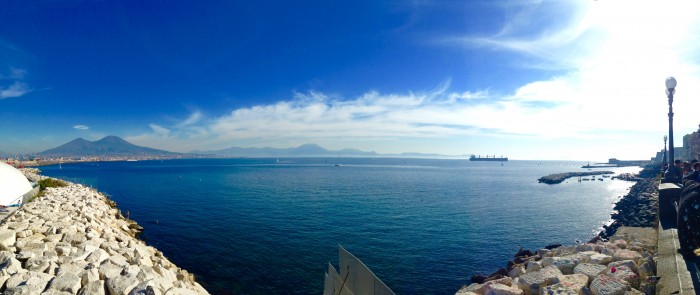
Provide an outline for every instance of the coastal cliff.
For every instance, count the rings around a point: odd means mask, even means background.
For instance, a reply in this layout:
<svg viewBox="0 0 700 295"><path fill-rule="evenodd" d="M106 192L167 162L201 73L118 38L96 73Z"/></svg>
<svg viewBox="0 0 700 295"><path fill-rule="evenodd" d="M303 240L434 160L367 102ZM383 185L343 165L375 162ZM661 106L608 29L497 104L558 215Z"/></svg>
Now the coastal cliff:
<svg viewBox="0 0 700 295"><path fill-rule="evenodd" d="M0 223L0 291L4 294L183 294L210 294L195 281L193 275L173 264L159 251L136 238L139 228L134 222L123 218L118 209L113 207L114 203L95 190L77 184L70 183L64 187L46 189L43 195L21 207ZM33 179L43 178L28 171L28 178Z"/></svg>

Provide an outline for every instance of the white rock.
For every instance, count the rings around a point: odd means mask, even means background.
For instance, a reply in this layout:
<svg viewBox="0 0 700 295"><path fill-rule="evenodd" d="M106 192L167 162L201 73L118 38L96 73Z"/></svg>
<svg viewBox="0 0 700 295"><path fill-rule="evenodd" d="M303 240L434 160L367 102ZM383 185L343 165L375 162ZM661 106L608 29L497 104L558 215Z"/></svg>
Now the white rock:
<svg viewBox="0 0 700 295"><path fill-rule="evenodd" d="M574 274L570 275L565 275L560 278L560 282L551 286L547 286L547 290L560 290L566 292L565 290L573 290L577 294L583 294L583 288L587 287L588 283L588 277L583 274Z"/></svg>
<svg viewBox="0 0 700 295"><path fill-rule="evenodd" d="M524 267L521 265L514 267L509 273L509 277L514 278L518 277L526 273L525 267Z"/></svg>
<svg viewBox="0 0 700 295"><path fill-rule="evenodd" d="M637 288L640 282L639 277L630 267L623 265L616 267L612 267L608 266L609 270L606 273L606 275L624 280L628 284L633 288ZM615 270L613 273L613 269Z"/></svg>
<svg viewBox="0 0 700 295"><path fill-rule="evenodd" d="M539 261L528 261L526 269L526 272L532 272L540 270L543 267L541 262Z"/></svg>
<svg viewBox="0 0 700 295"><path fill-rule="evenodd" d="M518 278L517 283L518 288L522 289L527 295L540 293L540 289L549 285L555 284L559 282L559 278L563 276L562 272L555 266L551 265L553 266L548 266L538 271L533 272L529 272L525 274Z"/></svg>
<svg viewBox="0 0 700 295"><path fill-rule="evenodd" d="M626 291L630 289L629 285L623 280L605 275L606 274L601 274L596 277L591 284L590 288L594 295L624 295Z"/></svg>
<svg viewBox="0 0 700 295"><path fill-rule="evenodd" d="M49 285L49 289L60 291L70 292L72 294L77 294L81 287L81 279L77 275L70 273L65 274L61 275L54 278Z"/></svg>
<svg viewBox="0 0 700 295"><path fill-rule="evenodd" d="M606 265L614 260L613 259L611 256L607 255L600 253L602 254L598 254L592 255L591 254L589 262L593 264Z"/></svg>
<svg viewBox="0 0 700 295"><path fill-rule="evenodd" d="M86 285L80 290L78 294L81 295L105 295L105 283L102 279L97 281L93 281Z"/></svg>
<svg viewBox="0 0 700 295"><path fill-rule="evenodd" d="M520 295L524 293L523 290L520 289L516 287L513 287L501 284L493 284L488 286L487 286L484 294L487 295ZM192 291L193 292L195 293L192 294L197 294L196 292Z"/></svg>
<svg viewBox="0 0 700 295"><path fill-rule="evenodd" d="M129 274L125 274L127 275L122 275L106 279L106 284L107 288L111 295L128 295L130 291L136 287L139 283L139 282L135 275Z"/></svg>
<svg viewBox="0 0 700 295"><path fill-rule="evenodd" d="M0 272L4 275L11 275L17 273L22 268L22 264L19 260L15 259L15 255L8 251L0 251Z"/></svg>
<svg viewBox="0 0 700 295"><path fill-rule="evenodd" d="M637 262L642 260L642 255L638 252L625 249L622 249L615 251L613 258L615 261L619 261L630 260Z"/></svg>
<svg viewBox="0 0 700 295"><path fill-rule="evenodd" d="M0 243L6 246L7 247L9 247L15 244L16 240L16 235L15 231L6 229L4 230L0 230Z"/></svg>
<svg viewBox="0 0 700 295"><path fill-rule="evenodd" d="M587 283L590 283L600 274L604 273L609 269L604 265L585 263L580 263L582 264L577 265L574 270L574 274L581 274L585 275L589 278L588 279Z"/></svg>
<svg viewBox="0 0 700 295"><path fill-rule="evenodd" d="M142 282L133 289L129 294L130 295L147 295L147 289L151 289L154 295L161 295L164 293L163 292L159 287L157 283L151 280L147 280Z"/></svg>
<svg viewBox="0 0 700 295"><path fill-rule="evenodd" d="M544 267L555 266L564 274L573 274L573 270L577 264L576 260L568 256L563 257L547 257L541 260Z"/></svg>
<svg viewBox="0 0 700 295"><path fill-rule="evenodd" d="M165 292L165 295L197 295L197 292L194 291L189 289L183 288L171 288Z"/></svg>

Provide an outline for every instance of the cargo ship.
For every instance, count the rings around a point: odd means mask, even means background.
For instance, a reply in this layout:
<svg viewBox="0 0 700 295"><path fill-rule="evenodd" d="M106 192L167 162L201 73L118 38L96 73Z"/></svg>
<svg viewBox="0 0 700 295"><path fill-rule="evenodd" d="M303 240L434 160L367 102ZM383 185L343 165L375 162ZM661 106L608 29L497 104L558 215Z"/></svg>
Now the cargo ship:
<svg viewBox="0 0 700 295"><path fill-rule="evenodd" d="M484 157L473 155L471 155L469 159L471 161L508 161L508 158L506 157L500 156L502 157L490 156L487 155Z"/></svg>

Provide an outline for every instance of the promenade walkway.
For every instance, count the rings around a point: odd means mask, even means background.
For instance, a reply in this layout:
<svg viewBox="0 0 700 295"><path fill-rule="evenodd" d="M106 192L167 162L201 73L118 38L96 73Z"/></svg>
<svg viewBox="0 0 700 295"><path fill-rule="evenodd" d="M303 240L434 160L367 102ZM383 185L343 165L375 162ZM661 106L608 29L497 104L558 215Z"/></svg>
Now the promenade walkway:
<svg viewBox="0 0 700 295"><path fill-rule="evenodd" d="M681 254L677 251L680 247L676 225L676 214L675 203L680 197L680 187L674 184L668 183L663 183L659 185L659 225L657 251L657 274L659 278L657 285L657 294L663 295L668 294L696 294L696 287L698 286L700 271L698 271L697 261L686 261Z"/></svg>

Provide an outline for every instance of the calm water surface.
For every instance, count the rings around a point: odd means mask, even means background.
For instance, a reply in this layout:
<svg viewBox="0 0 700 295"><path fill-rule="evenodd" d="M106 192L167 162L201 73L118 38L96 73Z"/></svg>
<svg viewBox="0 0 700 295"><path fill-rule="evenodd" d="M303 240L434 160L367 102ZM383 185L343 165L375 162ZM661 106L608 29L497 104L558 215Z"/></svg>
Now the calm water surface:
<svg viewBox="0 0 700 295"><path fill-rule="evenodd" d="M341 244L364 262L397 294L454 294L475 273L488 274L505 265L520 246L535 250L551 243L572 244L590 239L610 217L613 204L633 183L615 180L577 182L575 178L556 185L539 184L537 178L551 173L581 171L581 162L524 161L494 162L471 162L464 160L318 158L308 159L281 159L212 159L86 163L41 167L45 175L70 180L92 186L107 194L145 228L143 238L151 245L162 251L171 261L195 274L200 282L213 294L321 294L326 263L337 264L337 245ZM616 172L636 172L640 168L614 168Z"/></svg>

